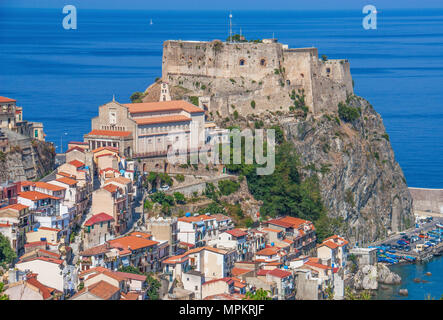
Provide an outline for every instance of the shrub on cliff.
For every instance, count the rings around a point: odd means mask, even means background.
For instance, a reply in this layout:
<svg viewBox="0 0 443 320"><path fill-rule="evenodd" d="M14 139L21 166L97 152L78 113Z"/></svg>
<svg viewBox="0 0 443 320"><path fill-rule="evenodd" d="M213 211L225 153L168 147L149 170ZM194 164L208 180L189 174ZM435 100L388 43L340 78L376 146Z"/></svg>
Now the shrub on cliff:
<svg viewBox="0 0 443 320"><path fill-rule="evenodd" d="M143 98L146 95L142 92L134 92L130 97L131 102L134 103L141 103Z"/></svg>
<svg viewBox="0 0 443 320"><path fill-rule="evenodd" d="M359 118L361 114L361 109L352 107L342 102L341 101L338 105L338 112L339 116L343 121L348 122L352 122Z"/></svg>
<svg viewBox="0 0 443 320"><path fill-rule="evenodd" d="M237 182L230 180L223 180L218 183L218 185L219 189L221 193L221 194L226 196L231 194L235 192L240 188L240 184Z"/></svg>

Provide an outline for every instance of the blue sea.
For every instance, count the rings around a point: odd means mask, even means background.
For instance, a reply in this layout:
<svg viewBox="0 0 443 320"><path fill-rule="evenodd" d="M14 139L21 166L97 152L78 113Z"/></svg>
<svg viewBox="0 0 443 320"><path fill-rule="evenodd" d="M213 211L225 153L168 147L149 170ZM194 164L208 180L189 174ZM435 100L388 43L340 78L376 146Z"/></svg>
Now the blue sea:
<svg viewBox="0 0 443 320"><path fill-rule="evenodd" d="M15 98L24 109L25 119L44 122L47 140L54 142L59 152L61 143L66 150L67 140L82 140L83 135L90 131L90 119L97 115L99 105L111 101L114 94L118 102L127 103L133 91L142 91L161 75L162 42L169 39L196 40L226 39L228 32L228 11L103 11L78 9L78 30L64 30L62 26L63 14L61 9L0 9L0 95ZM241 31L249 40L274 36L291 47L317 46L320 55L324 54L331 58L346 58L350 60L356 93L369 100L382 116L398 161L403 169L409 186L438 188L443 186L443 54L443 10L384 10L379 7L377 30L365 30L362 26L363 14L359 11L233 11L233 32Z"/></svg>

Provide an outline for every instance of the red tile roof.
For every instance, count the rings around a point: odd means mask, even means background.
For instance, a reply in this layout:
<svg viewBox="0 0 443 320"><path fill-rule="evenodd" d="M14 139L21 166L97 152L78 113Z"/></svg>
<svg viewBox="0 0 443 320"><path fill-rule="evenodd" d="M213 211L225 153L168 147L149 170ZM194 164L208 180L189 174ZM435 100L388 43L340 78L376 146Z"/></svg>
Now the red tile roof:
<svg viewBox="0 0 443 320"><path fill-rule="evenodd" d="M72 147L65 152L68 153L69 153L75 150L84 153L86 152L85 149L77 146L74 146Z"/></svg>
<svg viewBox="0 0 443 320"><path fill-rule="evenodd" d="M275 247L268 247L270 248L265 248L261 250L256 252L256 256L257 255L269 256L276 255L279 250L279 248Z"/></svg>
<svg viewBox="0 0 443 320"><path fill-rule="evenodd" d="M65 189L67 188L56 185L45 182L35 182L35 187L36 187L53 191L58 191L67 190Z"/></svg>
<svg viewBox="0 0 443 320"><path fill-rule="evenodd" d="M109 184L101 188L111 193L114 193L119 189L118 186L111 184Z"/></svg>
<svg viewBox="0 0 443 320"><path fill-rule="evenodd" d="M17 195L20 197L28 199L32 201L36 201L46 199L53 199L58 200L61 198L55 197L50 195L35 191L28 191L24 192L21 192Z"/></svg>
<svg viewBox="0 0 443 320"><path fill-rule="evenodd" d="M60 229L54 228L44 227L40 227L38 228L42 230L53 231L59 232L62 230Z"/></svg>
<svg viewBox="0 0 443 320"><path fill-rule="evenodd" d="M183 122L187 122L191 121L191 118L181 115L174 115L170 116L155 117L143 118L136 118L134 119L138 125L146 125L153 124L170 123Z"/></svg>
<svg viewBox="0 0 443 320"><path fill-rule="evenodd" d="M41 257L36 257L28 259L22 260L19 261L18 264L32 261L36 260L40 260L43 261L60 265L63 263L63 260L54 258L45 257L39 256Z"/></svg>
<svg viewBox="0 0 443 320"><path fill-rule="evenodd" d="M103 150L111 151L115 153L118 153L118 148L110 147L111 146L107 146L105 147L100 147L93 150L92 149L92 153L96 153Z"/></svg>
<svg viewBox="0 0 443 320"><path fill-rule="evenodd" d="M77 296L85 292L87 288L89 293L90 293L104 300L108 300L115 294L121 290L119 288L114 286L103 280L100 281L86 288L84 288L75 295L76 296Z"/></svg>
<svg viewBox="0 0 443 320"><path fill-rule="evenodd" d="M126 236L112 240L107 241L111 247L119 248L124 249L136 250L138 249L150 247L155 245L159 243L159 242L151 240L146 239L142 237L132 236Z"/></svg>
<svg viewBox="0 0 443 320"><path fill-rule="evenodd" d="M272 270L268 273L268 274L272 276L280 278L284 278L288 277L292 275L291 272L285 271L277 268Z"/></svg>
<svg viewBox="0 0 443 320"><path fill-rule="evenodd" d="M111 216L103 212L95 215L94 215L90 218L84 223L85 226L89 226L102 222L110 221L114 221L114 218Z"/></svg>
<svg viewBox="0 0 443 320"><path fill-rule="evenodd" d="M104 136L123 137L129 137L132 133L128 131L120 131L102 130L92 130L91 132L86 135Z"/></svg>
<svg viewBox="0 0 443 320"><path fill-rule="evenodd" d="M81 252L80 251L80 256L94 256L100 254L105 253L110 251L109 245L106 243L104 243L104 244L89 248Z"/></svg>
<svg viewBox="0 0 443 320"><path fill-rule="evenodd" d="M70 186L76 185L78 182L74 179L69 178L65 177L61 177L63 178L56 179L56 181L63 183Z"/></svg>
<svg viewBox="0 0 443 320"><path fill-rule="evenodd" d="M146 275L142 275L138 274L124 272L114 271L114 274L116 274L125 279L129 279L138 281L142 281L142 282L146 281Z"/></svg>
<svg viewBox="0 0 443 320"><path fill-rule="evenodd" d="M36 246L40 246L45 245L46 247L47 242L45 241L34 241L36 242L31 242L24 244L24 247L27 248Z"/></svg>
<svg viewBox="0 0 443 320"><path fill-rule="evenodd" d="M168 258L163 261L162 262L162 263L167 264L180 264L188 260L190 258L185 254L180 255L172 256Z"/></svg>
<svg viewBox="0 0 443 320"><path fill-rule="evenodd" d="M1 96L0 97L0 103L16 102L16 100L9 98Z"/></svg>
<svg viewBox="0 0 443 320"><path fill-rule="evenodd" d="M247 234L248 233L240 229L236 228L237 229L234 229L226 231L225 232L237 238L240 237L246 236Z"/></svg>
<svg viewBox="0 0 443 320"><path fill-rule="evenodd" d="M29 277L29 274L26 282L31 285L38 289L39 292L42 296L45 301L51 297L51 292L55 290L55 289L47 287L40 282L33 276Z"/></svg>
<svg viewBox="0 0 443 320"><path fill-rule="evenodd" d="M77 168L83 167L86 165L82 162L77 160L72 160L74 161L70 161L69 164L73 165Z"/></svg>
<svg viewBox="0 0 443 320"><path fill-rule="evenodd" d="M122 104L129 109L130 114L139 113L146 113L155 112L168 111L183 110L190 113L203 113L204 110L190 103L183 100L172 100L170 101L162 101L156 102L144 103Z"/></svg>
<svg viewBox="0 0 443 320"><path fill-rule="evenodd" d="M207 215L197 215L199 216L181 217L177 219L179 221L191 223L193 222L197 222L201 221L214 219L214 217Z"/></svg>
<svg viewBox="0 0 443 320"><path fill-rule="evenodd" d="M0 208L0 211L4 210L9 209L20 211L24 209L29 208L28 206L21 204L11 204L13 205L9 205L5 207Z"/></svg>
<svg viewBox="0 0 443 320"><path fill-rule="evenodd" d="M238 276L252 271L254 270L245 269L234 267L233 269L232 267L231 274L234 276Z"/></svg>

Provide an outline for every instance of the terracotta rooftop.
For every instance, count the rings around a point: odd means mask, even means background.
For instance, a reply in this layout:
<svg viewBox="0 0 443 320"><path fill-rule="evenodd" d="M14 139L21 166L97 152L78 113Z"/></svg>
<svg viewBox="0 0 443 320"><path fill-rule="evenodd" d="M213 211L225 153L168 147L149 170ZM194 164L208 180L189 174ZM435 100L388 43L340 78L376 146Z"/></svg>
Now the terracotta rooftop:
<svg viewBox="0 0 443 320"><path fill-rule="evenodd" d="M55 197L50 195L35 191L24 191L26 192L21 192L17 195L20 197L28 199L32 201L36 201L46 199L51 199L58 200L61 198Z"/></svg>
<svg viewBox="0 0 443 320"><path fill-rule="evenodd" d="M118 153L118 149L113 147L107 146L105 147L100 147L93 150L92 149L92 153L96 153L100 151L105 150L113 152Z"/></svg>
<svg viewBox="0 0 443 320"><path fill-rule="evenodd" d="M198 222L201 221L214 219L214 217L213 216L205 215L197 215L199 216L181 217L176 220L190 223L194 222Z"/></svg>
<svg viewBox="0 0 443 320"><path fill-rule="evenodd" d="M270 248L265 248L261 250L256 252L256 255L271 256L277 254L277 253L279 250L279 248L275 247L268 247Z"/></svg>
<svg viewBox="0 0 443 320"><path fill-rule="evenodd" d="M139 125L159 124L164 123L188 122L191 121L191 118L181 115L174 115L170 116L155 117L143 118L135 118L134 121Z"/></svg>
<svg viewBox="0 0 443 320"><path fill-rule="evenodd" d="M142 237L132 236L125 236L123 237L107 241L111 247L113 247L125 249L136 250L153 246L159 243L159 242L151 240L146 239Z"/></svg>
<svg viewBox="0 0 443 320"><path fill-rule="evenodd" d="M232 268L231 272L233 276L237 276L253 271L253 270L248 269L244 269L235 267L233 268Z"/></svg>
<svg viewBox="0 0 443 320"><path fill-rule="evenodd" d="M80 253L81 256L93 256L110 251L109 247L107 243L104 244L89 248L81 252Z"/></svg>
<svg viewBox="0 0 443 320"><path fill-rule="evenodd" d="M127 137L131 135L132 133L128 131L120 131L102 130L92 130L92 131L87 134L87 135L104 136L123 137Z"/></svg>
<svg viewBox="0 0 443 320"><path fill-rule="evenodd" d="M109 221L114 221L114 218L111 216L103 212L95 215L94 215L86 221L84 225L86 226L90 226L97 223Z"/></svg>
<svg viewBox="0 0 443 320"><path fill-rule="evenodd" d="M119 189L118 186L111 184L109 184L101 188L111 193L114 193Z"/></svg>
<svg viewBox="0 0 443 320"><path fill-rule="evenodd" d="M86 288L84 288L75 295L75 296L79 295L83 293L87 290L90 293L104 300L108 300L115 294L121 290L119 288L114 286L103 280L100 281Z"/></svg>
<svg viewBox="0 0 443 320"><path fill-rule="evenodd" d="M128 109L131 114L138 113L144 113L157 112L168 111L183 110L190 113L203 113L204 110L190 103L183 100L173 100L169 101L164 101L143 103L123 104Z"/></svg>
<svg viewBox="0 0 443 320"><path fill-rule="evenodd" d="M35 187L49 190L54 191L59 191L66 190L66 188L52 184L45 182L35 182Z"/></svg>
<svg viewBox="0 0 443 320"><path fill-rule="evenodd" d="M237 237L242 237L247 235L247 232L244 231L240 229L236 228L237 229L234 229L226 231L225 232L233 236L239 238Z"/></svg>
<svg viewBox="0 0 443 320"><path fill-rule="evenodd" d="M74 179L69 178L65 177L61 177L63 178L56 179L56 181L63 183L70 186L76 185L78 182Z"/></svg>
<svg viewBox="0 0 443 320"><path fill-rule="evenodd" d="M24 209L29 208L28 206L21 204L14 204L10 205L0 208L0 211L10 209L20 211Z"/></svg>
<svg viewBox="0 0 443 320"><path fill-rule="evenodd" d="M9 98L1 96L0 97L0 103L16 102L16 100Z"/></svg>
<svg viewBox="0 0 443 320"><path fill-rule="evenodd" d="M68 153L69 153L75 150L80 152L85 153L85 149L77 146L74 146L72 147L65 152Z"/></svg>
<svg viewBox="0 0 443 320"><path fill-rule="evenodd" d="M73 165L77 168L80 168L86 165L82 162L77 160L72 160L74 161L70 161L69 164Z"/></svg>
<svg viewBox="0 0 443 320"><path fill-rule="evenodd" d="M269 275L280 278L284 278L288 277L292 275L291 272L285 271L277 268L272 270L267 274Z"/></svg>

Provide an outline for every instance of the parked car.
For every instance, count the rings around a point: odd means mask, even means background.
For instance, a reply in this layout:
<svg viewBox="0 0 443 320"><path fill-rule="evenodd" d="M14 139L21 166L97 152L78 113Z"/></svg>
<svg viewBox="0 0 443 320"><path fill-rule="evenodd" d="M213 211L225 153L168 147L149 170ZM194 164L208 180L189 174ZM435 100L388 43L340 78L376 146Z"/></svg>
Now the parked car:
<svg viewBox="0 0 443 320"><path fill-rule="evenodd" d="M170 186L169 188L169 185L162 185L160 188L160 190L165 191L169 190Z"/></svg>

